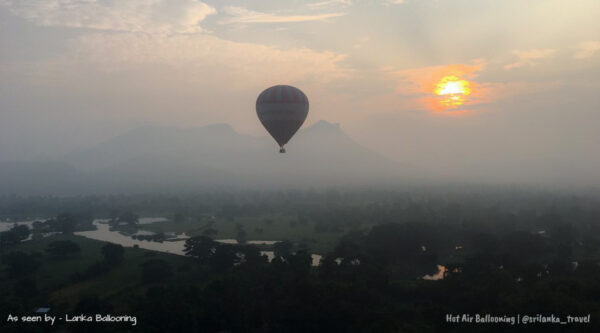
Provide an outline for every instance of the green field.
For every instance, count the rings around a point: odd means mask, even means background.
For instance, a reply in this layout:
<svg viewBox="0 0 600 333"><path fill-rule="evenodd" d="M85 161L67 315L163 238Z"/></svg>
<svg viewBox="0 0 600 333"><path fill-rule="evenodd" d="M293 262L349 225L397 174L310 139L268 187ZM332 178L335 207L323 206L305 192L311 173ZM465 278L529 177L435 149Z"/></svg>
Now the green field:
<svg viewBox="0 0 600 333"><path fill-rule="evenodd" d="M257 240L276 241L289 240L297 244L302 244L306 246L314 253L323 254L333 250L339 238L350 229L341 226L337 231L316 232L314 222L309 221L302 223L298 222L296 217L276 215L264 215L260 217L237 217L231 220L216 217L210 227L218 232L213 238L218 239L236 239L238 232L238 225L241 225L246 233L246 240ZM166 232L185 233L190 236L201 235L209 226L209 219L197 220L189 220L177 223L169 221L140 225L139 229L157 232ZM372 225L362 224L361 229L365 231L369 230Z"/></svg>

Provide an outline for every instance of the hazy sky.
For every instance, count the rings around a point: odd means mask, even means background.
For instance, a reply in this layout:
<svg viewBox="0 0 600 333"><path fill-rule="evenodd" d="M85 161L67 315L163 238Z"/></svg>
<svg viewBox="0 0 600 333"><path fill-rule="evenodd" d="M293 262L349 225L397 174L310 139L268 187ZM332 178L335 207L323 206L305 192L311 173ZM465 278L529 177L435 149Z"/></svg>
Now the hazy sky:
<svg viewBox="0 0 600 333"><path fill-rule="evenodd" d="M443 176L480 181L555 181L561 183L600 184L600 0L406 0L254 1L136 0L0 0L0 160L31 158L85 147L142 124L193 126L225 121L241 132L265 136L253 108L257 96L264 88L281 83L297 86L308 95L311 105L307 125L322 119L341 123L344 130L359 142L397 160L408 162Z"/></svg>

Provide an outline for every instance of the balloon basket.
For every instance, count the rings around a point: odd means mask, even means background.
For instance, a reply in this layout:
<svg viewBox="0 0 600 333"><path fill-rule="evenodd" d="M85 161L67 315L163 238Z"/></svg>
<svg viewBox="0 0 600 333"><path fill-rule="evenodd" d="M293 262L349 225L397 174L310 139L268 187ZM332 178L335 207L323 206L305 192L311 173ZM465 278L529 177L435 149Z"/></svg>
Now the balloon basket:
<svg viewBox="0 0 600 333"><path fill-rule="evenodd" d="M281 147L283 148L280 148L279 153L286 153L286 152L285 148Z"/></svg>

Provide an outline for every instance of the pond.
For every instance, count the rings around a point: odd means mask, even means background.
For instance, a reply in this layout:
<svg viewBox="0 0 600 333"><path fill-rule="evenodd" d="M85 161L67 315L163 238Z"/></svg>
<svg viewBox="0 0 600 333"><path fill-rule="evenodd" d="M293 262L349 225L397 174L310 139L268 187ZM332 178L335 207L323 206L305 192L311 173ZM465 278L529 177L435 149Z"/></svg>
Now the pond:
<svg viewBox="0 0 600 333"><path fill-rule="evenodd" d="M245 244L260 245L272 245L280 241L268 240L249 240L245 242L247 243ZM214 241L227 244L238 244L238 241L235 239L217 239Z"/></svg>
<svg viewBox="0 0 600 333"><path fill-rule="evenodd" d="M442 280L447 269L446 267L441 265L437 265L438 271L438 272L432 275L427 275L423 276L423 279L426 280Z"/></svg>

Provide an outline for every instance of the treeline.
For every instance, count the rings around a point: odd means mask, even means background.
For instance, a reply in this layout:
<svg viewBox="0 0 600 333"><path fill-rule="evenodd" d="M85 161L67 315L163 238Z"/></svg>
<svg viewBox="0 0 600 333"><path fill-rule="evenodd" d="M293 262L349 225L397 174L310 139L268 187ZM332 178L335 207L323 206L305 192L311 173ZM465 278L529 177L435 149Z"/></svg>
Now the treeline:
<svg viewBox="0 0 600 333"><path fill-rule="evenodd" d="M153 194L68 197L39 196L35 197L0 196L0 220L17 220L56 216L64 212L77 216L113 219L123 212L133 212L142 216L158 216L182 214L187 217L196 218L208 215L231 219L237 216L260 216L265 214L295 216L317 220L337 220L382 223L443 220L452 222L462 220L480 223L491 219L532 223L541 212L552 212L579 220L599 217L600 193L592 193L584 195L560 194L524 189L466 187L462 188L435 188L414 190L404 189L382 190L338 189L325 190L251 191L209 191L201 193L182 195Z"/></svg>
<svg viewBox="0 0 600 333"><path fill-rule="evenodd" d="M197 276L203 283L155 283L133 305L144 331L264 332L393 332L504 331L518 329L507 324L484 326L446 323L446 314L460 313L506 315L529 314L596 316L600 315L600 268L597 255L583 252L572 233L535 234L527 231L510 231L500 236L467 226L445 226L423 223L402 223L377 226L367 233L354 232L347 234L333 251L325 256L320 266L312 267L308 251L288 246L278 252L270 264L253 247L216 243L206 237L191 238L187 243L186 252L201 269ZM600 327L597 322L564 326L541 324L525 328L549 332L596 332ZM441 254L450 247L456 253L463 253L462 259L448 264L441 280L430 282L419 277L436 272Z"/></svg>
<svg viewBox="0 0 600 333"><path fill-rule="evenodd" d="M94 230L95 228L92 223L93 221L92 217L88 215L77 215L69 213L61 213L55 217L44 220L33 221L31 230L27 225L13 225L11 229L0 233L0 249L16 245L23 241L27 240L30 236L34 239L39 239L45 234L59 233L64 234L71 234L78 231Z"/></svg>

